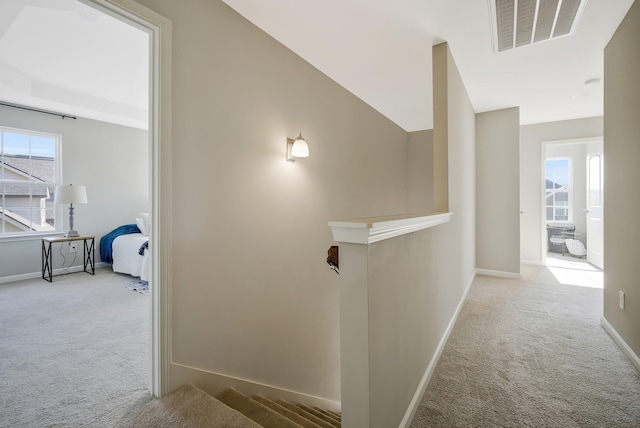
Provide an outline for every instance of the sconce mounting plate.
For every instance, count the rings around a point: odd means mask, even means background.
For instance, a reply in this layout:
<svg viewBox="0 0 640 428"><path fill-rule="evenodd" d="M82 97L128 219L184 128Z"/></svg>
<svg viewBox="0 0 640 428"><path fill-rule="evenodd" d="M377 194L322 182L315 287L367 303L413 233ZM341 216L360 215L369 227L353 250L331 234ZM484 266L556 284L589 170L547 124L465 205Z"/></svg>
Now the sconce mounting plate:
<svg viewBox="0 0 640 428"><path fill-rule="evenodd" d="M288 138L287 139L286 158L287 161L290 162L295 162L295 157L292 156L291 153L292 148L295 141L294 139Z"/></svg>

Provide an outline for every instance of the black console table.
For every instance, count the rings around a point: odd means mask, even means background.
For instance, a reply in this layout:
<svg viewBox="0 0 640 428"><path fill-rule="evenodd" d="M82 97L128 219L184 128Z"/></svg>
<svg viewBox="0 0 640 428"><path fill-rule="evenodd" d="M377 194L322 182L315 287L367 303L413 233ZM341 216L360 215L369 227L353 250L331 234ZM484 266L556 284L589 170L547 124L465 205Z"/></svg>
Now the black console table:
<svg viewBox="0 0 640 428"><path fill-rule="evenodd" d="M95 236L77 236L75 237L46 237L42 238L42 278L52 283L53 273L53 267L52 244L57 243L61 243L75 241L84 241L83 250L84 272L95 275ZM90 267L90 272L86 269Z"/></svg>

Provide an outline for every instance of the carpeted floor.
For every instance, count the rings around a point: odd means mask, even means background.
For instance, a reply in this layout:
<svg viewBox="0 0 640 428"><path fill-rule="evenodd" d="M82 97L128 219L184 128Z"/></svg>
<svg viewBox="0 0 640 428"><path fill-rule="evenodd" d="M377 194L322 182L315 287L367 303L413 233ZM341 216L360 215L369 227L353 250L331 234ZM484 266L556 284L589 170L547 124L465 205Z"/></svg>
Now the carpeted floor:
<svg viewBox="0 0 640 428"><path fill-rule="evenodd" d="M602 289L565 285L558 282L548 269L541 267L523 266L523 280L514 280L477 276L428 386L411 427L640 427L640 375L599 324L602 313Z"/></svg>
<svg viewBox="0 0 640 428"><path fill-rule="evenodd" d="M599 325L602 312L602 289L560 284L561 275L540 267L523 266L523 281L478 276L471 289L411 426L425 427L640 427L640 375ZM95 277L80 273L58 277L50 284L40 279L0 285L0 427L93 427L136 426L126 424L131 416L150 408L155 416L172 409L171 396L164 401L152 399L147 390L148 359L147 352L149 297L119 286L122 276L100 268ZM195 408L188 420L176 426L198 426L199 411Z"/></svg>
<svg viewBox="0 0 640 428"><path fill-rule="evenodd" d="M149 370L148 349L149 297L119 286L123 276L106 269L97 269L95 277L84 273L56 276L51 284L41 279L18 282L0 285L0 427L112 427L132 404L150 397L147 387Z"/></svg>

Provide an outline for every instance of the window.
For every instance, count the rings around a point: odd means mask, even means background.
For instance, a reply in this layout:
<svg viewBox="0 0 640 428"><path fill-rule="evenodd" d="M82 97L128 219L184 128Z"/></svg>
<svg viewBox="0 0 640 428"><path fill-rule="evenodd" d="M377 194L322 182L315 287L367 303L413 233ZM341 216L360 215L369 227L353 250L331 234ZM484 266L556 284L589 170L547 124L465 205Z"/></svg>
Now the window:
<svg viewBox="0 0 640 428"><path fill-rule="evenodd" d="M547 159L545 163L546 193L546 220L550 222L566 222L571 221L572 217L571 206L572 208L571 187L571 163L569 159Z"/></svg>
<svg viewBox="0 0 640 428"><path fill-rule="evenodd" d="M53 197L53 193L60 177L59 158L59 136L23 130L0 127L0 237L33 235L56 231L57 226Z"/></svg>

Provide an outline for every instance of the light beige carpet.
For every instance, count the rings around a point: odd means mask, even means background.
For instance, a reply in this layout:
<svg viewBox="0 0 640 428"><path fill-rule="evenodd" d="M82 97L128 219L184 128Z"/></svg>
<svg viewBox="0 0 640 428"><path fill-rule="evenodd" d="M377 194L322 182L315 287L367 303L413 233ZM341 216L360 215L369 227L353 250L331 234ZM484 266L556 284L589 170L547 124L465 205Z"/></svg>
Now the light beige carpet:
<svg viewBox="0 0 640 428"><path fill-rule="evenodd" d="M640 375L599 324L602 313L602 289L559 284L541 267L525 267L524 280L510 280L479 276L474 283L432 377L411 427L640 427Z"/></svg>
<svg viewBox="0 0 640 428"><path fill-rule="evenodd" d="M116 426L120 428L201 428L205 427L226 428L257 428L261 426L191 384L186 384L172 393L160 399L143 399L130 408L129 412Z"/></svg>
<svg viewBox="0 0 640 428"><path fill-rule="evenodd" d="M325 428L332 428L333 425L307 412L301 408L283 399L280 399L275 402L279 405L291 411L296 413L305 418L310 420L320 427Z"/></svg>
<svg viewBox="0 0 640 428"><path fill-rule="evenodd" d="M301 428L301 426L279 413L234 389L228 389L215 397L230 407L236 410L265 428Z"/></svg>
<svg viewBox="0 0 640 428"><path fill-rule="evenodd" d="M96 276L80 273L54 277L52 284L40 279L0 284L0 427L36 428L43 427L110 427L120 419L130 405L149 396L148 387L149 362L147 348L149 317L149 297L117 285L124 277L105 269L96 269Z"/></svg>
<svg viewBox="0 0 640 428"><path fill-rule="evenodd" d="M281 414L292 421L304 428L321 428L321 426L278 404L273 401L261 396L255 396L252 398L267 407Z"/></svg>
<svg viewBox="0 0 640 428"><path fill-rule="evenodd" d="M253 427L276 428L317 428L326 426L317 424L295 412L288 411L267 398L260 396L252 398L232 388L226 390L214 397L188 383L161 399L149 398L142 399L132 405L129 412L115 427L122 428L196 428L200 427L223 428L249 428ZM332 424L325 424L330 428L339 428L341 416L335 413L331 413ZM320 412L328 416L329 412L316 408L313 412ZM298 404L293 406L299 409L306 406Z"/></svg>

